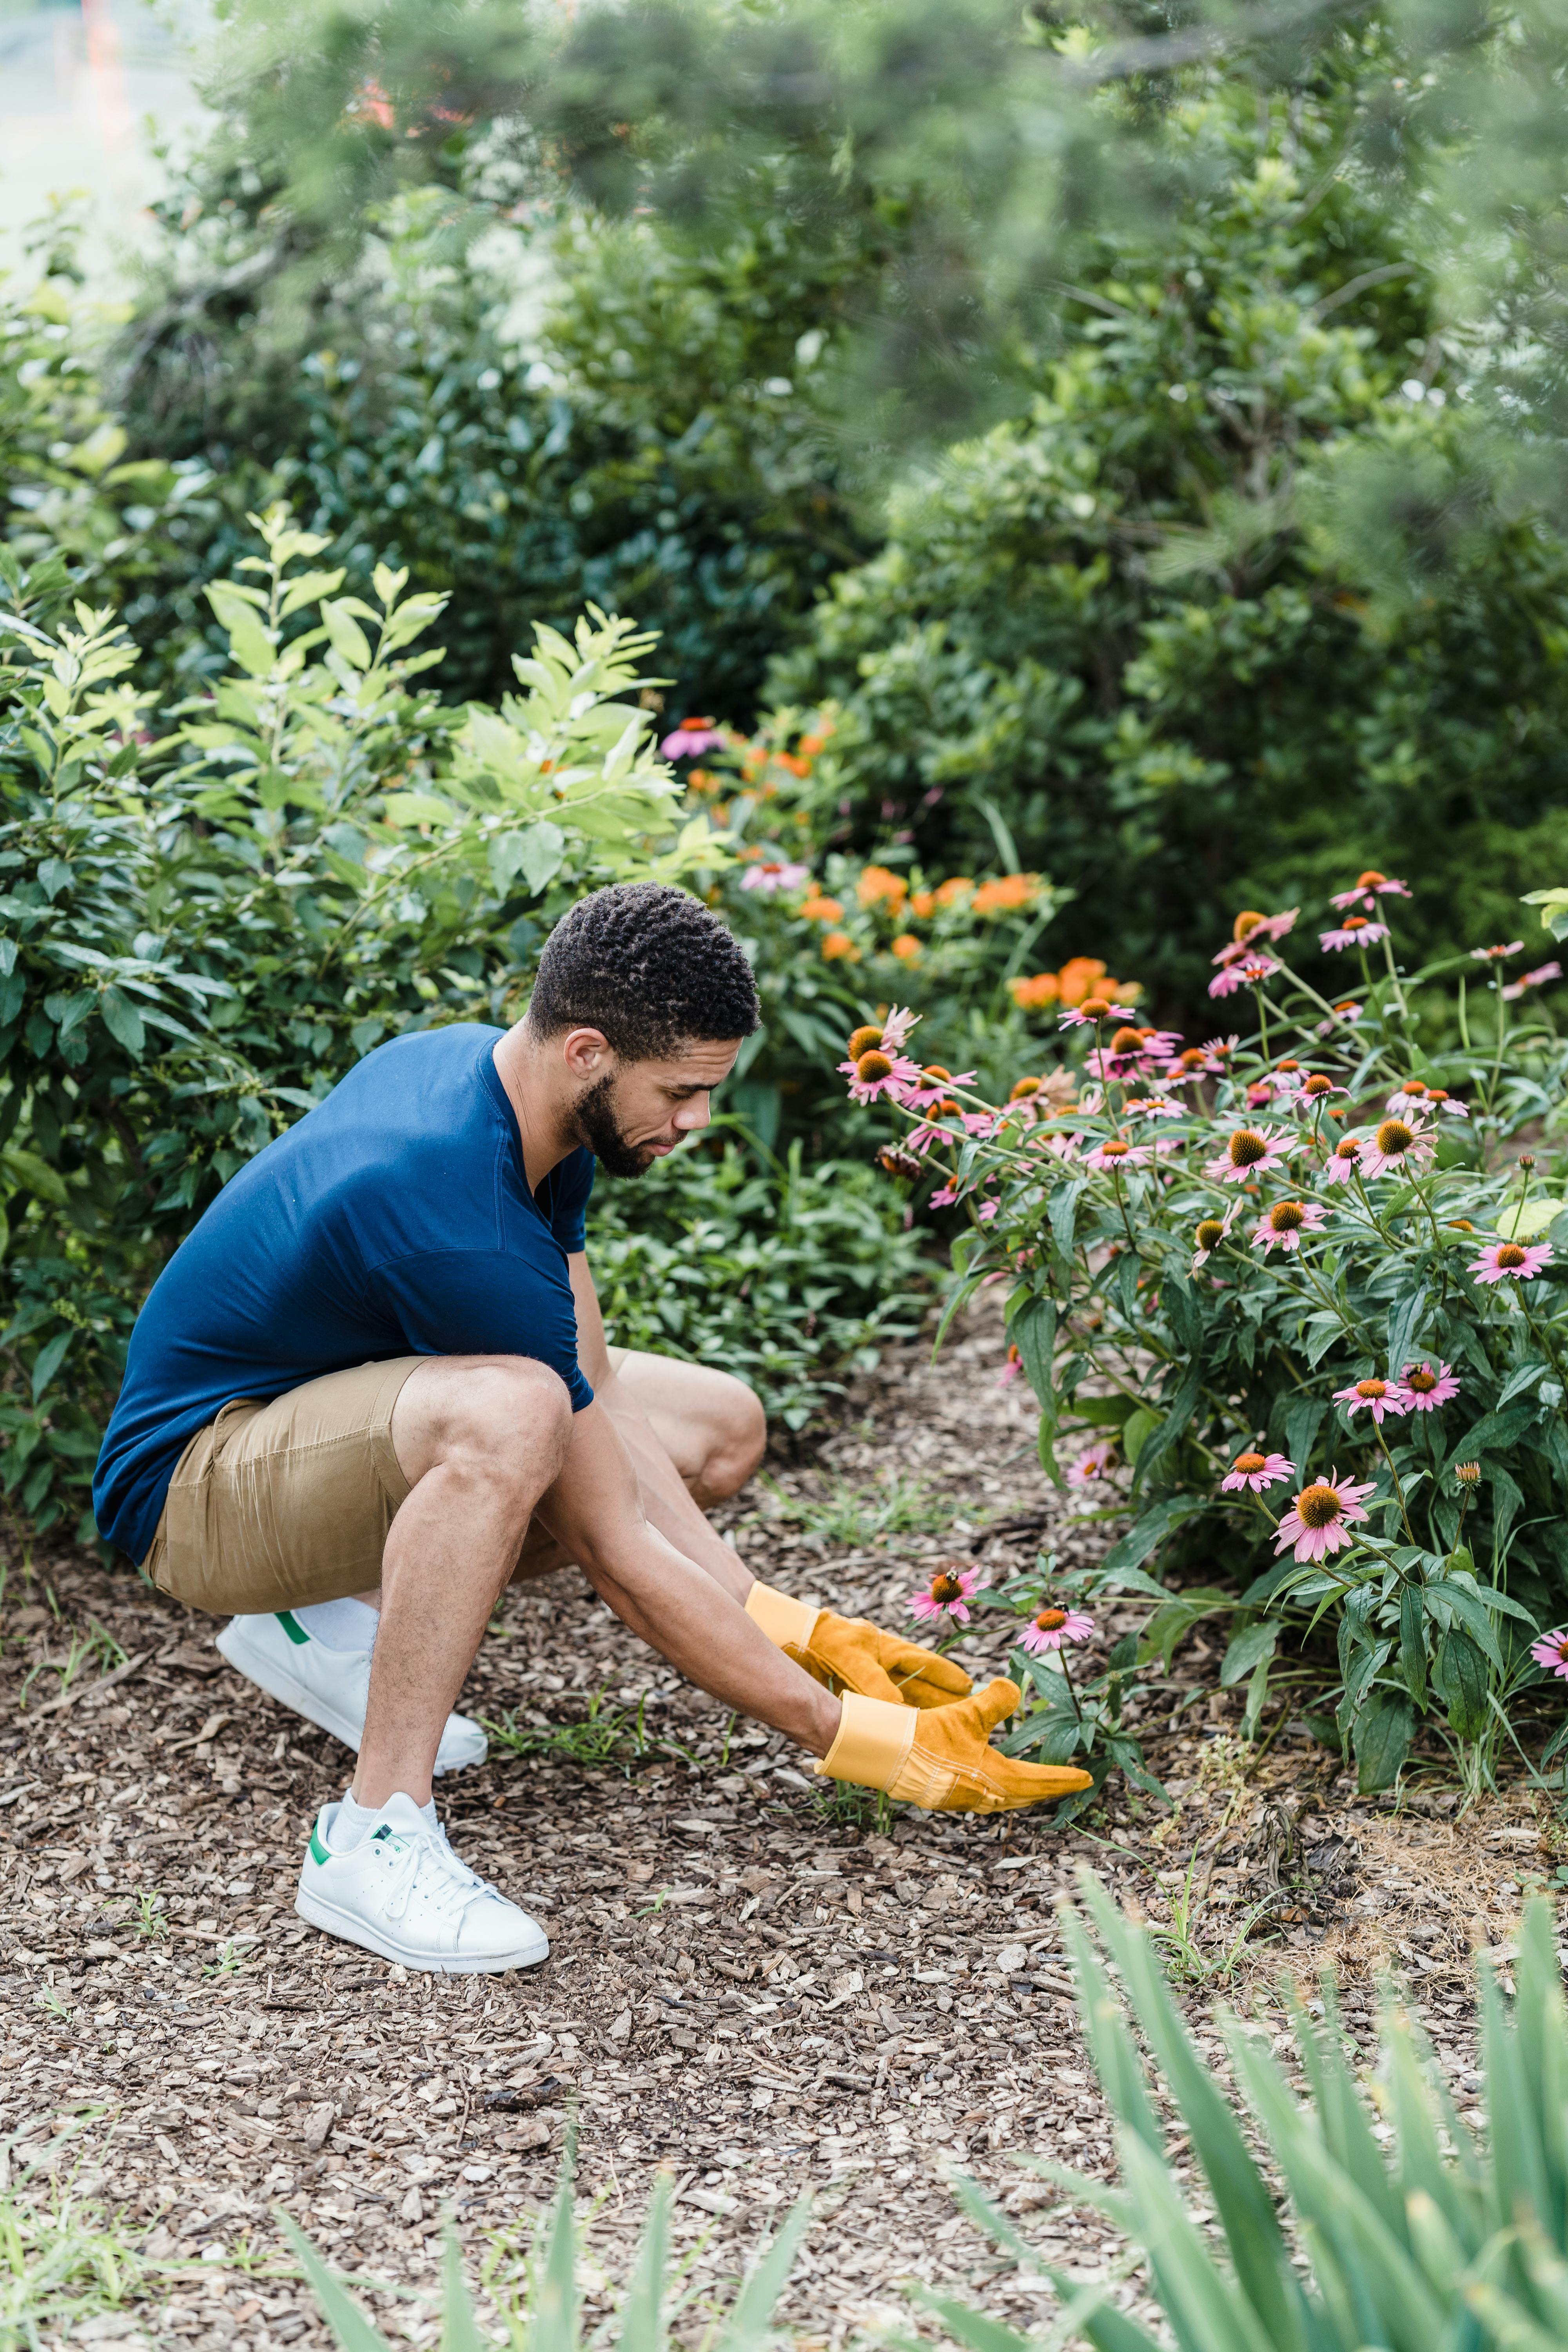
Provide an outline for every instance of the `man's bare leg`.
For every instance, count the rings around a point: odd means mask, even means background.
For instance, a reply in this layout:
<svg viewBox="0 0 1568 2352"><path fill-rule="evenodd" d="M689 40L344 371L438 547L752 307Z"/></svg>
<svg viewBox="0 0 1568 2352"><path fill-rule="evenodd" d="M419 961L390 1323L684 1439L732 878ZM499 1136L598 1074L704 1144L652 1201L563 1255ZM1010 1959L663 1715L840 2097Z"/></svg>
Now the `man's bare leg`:
<svg viewBox="0 0 1568 2352"><path fill-rule="evenodd" d="M421 1804L430 1798L432 1768L444 1725L472 1663L496 1599L512 1573L534 1507L560 1475L571 1443L573 1414L565 1386L552 1371L527 1358L433 1358L412 1373L396 1397L391 1429L393 1445L412 1488L393 1522L384 1553L380 1609L364 1730L353 1785L359 1804L377 1808L399 1790Z"/></svg>

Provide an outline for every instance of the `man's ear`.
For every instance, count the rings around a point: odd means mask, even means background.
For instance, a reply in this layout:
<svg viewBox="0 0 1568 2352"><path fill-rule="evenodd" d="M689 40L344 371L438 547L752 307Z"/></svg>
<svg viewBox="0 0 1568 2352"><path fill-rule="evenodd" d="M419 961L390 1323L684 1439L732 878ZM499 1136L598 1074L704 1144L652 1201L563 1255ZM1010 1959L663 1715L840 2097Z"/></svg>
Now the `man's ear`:
<svg viewBox="0 0 1568 2352"><path fill-rule="evenodd" d="M568 1030L562 1039L560 1049L564 1067L574 1078L586 1082L595 1081L605 1076L614 1060L614 1053L604 1034L595 1028L585 1026Z"/></svg>

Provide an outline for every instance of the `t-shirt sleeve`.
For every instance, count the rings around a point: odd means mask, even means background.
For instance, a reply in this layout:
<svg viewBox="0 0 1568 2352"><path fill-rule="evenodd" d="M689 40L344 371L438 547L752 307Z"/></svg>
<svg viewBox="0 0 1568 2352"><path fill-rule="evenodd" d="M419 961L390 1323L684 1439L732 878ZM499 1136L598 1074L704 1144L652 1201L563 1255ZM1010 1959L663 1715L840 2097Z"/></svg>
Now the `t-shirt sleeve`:
<svg viewBox="0 0 1568 2352"><path fill-rule="evenodd" d="M550 1223L555 1238L568 1255L583 1252L585 1246L585 1214L595 1179L595 1163L593 1152L584 1146L573 1153L556 1168Z"/></svg>
<svg viewBox="0 0 1568 2352"><path fill-rule="evenodd" d="M594 1402L594 1391L578 1366L575 1307L563 1264L532 1265L512 1254L484 1249L411 1254L382 1264L371 1277L385 1310L402 1328L410 1352L429 1355L503 1354L530 1357L550 1367L566 1384L574 1412Z"/></svg>

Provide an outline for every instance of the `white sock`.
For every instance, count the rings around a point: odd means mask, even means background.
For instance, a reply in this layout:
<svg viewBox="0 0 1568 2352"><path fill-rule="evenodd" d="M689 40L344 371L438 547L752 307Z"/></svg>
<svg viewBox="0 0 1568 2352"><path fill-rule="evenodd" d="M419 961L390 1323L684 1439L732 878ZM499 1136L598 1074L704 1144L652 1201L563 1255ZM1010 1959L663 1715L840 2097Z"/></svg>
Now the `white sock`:
<svg viewBox="0 0 1568 2352"><path fill-rule="evenodd" d="M379 1623L379 1611L368 1604L351 1597L296 1609L291 1612L297 1623L330 1650L364 1654L373 1650Z"/></svg>
<svg viewBox="0 0 1568 2352"><path fill-rule="evenodd" d="M342 1855L354 1851L381 1817L383 1808L370 1808L360 1805L351 1791L345 1791L333 1823L329 1843L332 1853ZM417 1810L432 1832L439 1828L432 1799Z"/></svg>

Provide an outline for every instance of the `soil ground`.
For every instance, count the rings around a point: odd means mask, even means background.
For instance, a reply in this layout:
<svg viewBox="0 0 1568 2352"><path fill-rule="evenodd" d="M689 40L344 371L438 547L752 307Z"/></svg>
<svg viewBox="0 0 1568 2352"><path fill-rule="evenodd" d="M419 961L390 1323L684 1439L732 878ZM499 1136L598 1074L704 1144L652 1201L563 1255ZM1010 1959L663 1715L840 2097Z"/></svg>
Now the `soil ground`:
<svg viewBox="0 0 1568 2352"><path fill-rule="evenodd" d="M679 2332L691 2341L801 2190L815 2214L782 2314L801 2346L826 2347L912 2325L904 2282L960 2288L1016 2326L1049 2315L1048 2284L1005 2257L958 2211L948 2179L968 2170L1026 2221L1049 2263L1086 2278L1110 2263L1115 2242L1024 2167L1029 2152L1109 2176L1110 2130L1079 2032L1055 1905L1087 1864L1152 1919L1164 1921L1195 1853L1196 1950L1211 1966L1265 1904L1224 1994L1279 2026L1279 1984L1338 1966L1351 2034L1371 2047L1376 1971L1398 1968L1464 2105L1474 2089L1471 1947L1508 1947L1524 1888L1559 1867L1562 1833L1524 1790L1457 1818L1451 1794L1399 1808L1357 1800L1331 1755L1287 1729L1261 1759L1239 1739L1240 1692L1180 1704L1217 1674L1218 1653L1194 1636L1138 1727L1175 1811L1121 1794L1066 1832L1043 1816L857 1818L859 1801L823 1793L775 1737L724 1717L672 1677L569 1574L508 1594L462 1705L534 1740L596 1713L603 1760L580 1731L541 1756L506 1750L437 1791L457 1849L548 1925L552 1957L541 1970L498 1979L411 1978L306 1928L291 1909L300 1853L316 1808L344 1785L346 1753L223 1667L200 1621L79 1551L11 1558L0 1629L9 1727L0 1737L0 2121L22 2204L62 2197L152 2266L131 2299L77 2326L79 2340L202 2347L329 2341L275 2222L286 2211L361 2291L388 2335L430 2339L443 2214L452 2213L488 2308L516 2306L531 2220L552 2196L569 2113L577 2116L590 2317L623 2282L658 2167L675 2173L675 2239L695 2298ZM1103 1539L1038 1473L1027 1397L998 1386L1000 1327L979 1318L930 1367L923 1348L887 1360L825 1445L782 1453L720 1521L770 1581L895 1626L935 1556L1026 1566L1037 1544L1084 1558ZM1004 1639L983 1617L960 1655L980 1675L1001 1664ZM1206 1988L1184 1996L1217 2072L1225 2072ZM41 2340L71 2324L62 2302Z"/></svg>

